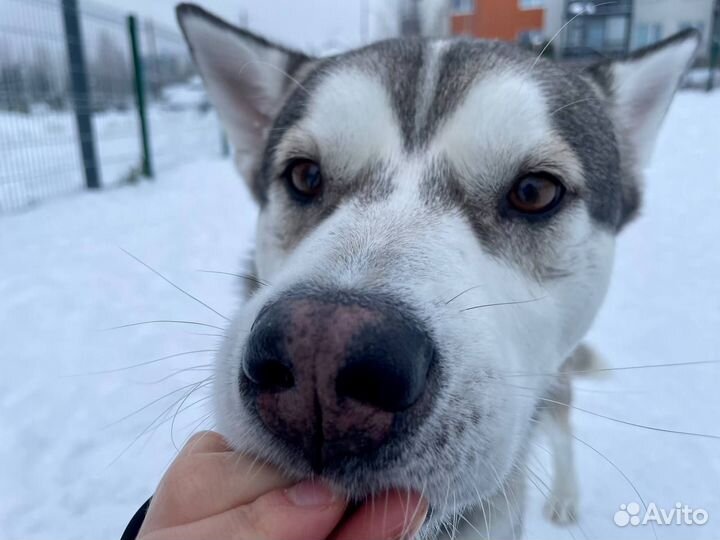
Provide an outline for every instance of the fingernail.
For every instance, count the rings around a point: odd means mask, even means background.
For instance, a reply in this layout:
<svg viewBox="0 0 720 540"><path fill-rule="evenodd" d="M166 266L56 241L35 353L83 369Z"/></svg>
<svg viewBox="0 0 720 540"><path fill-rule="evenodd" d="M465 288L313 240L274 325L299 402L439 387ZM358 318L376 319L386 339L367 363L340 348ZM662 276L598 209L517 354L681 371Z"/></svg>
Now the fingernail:
<svg viewBox="0 0 720 540"><path fill-rule="evenodd" d="M330 505L335 501L335 495L328 486L323 483L310 480L306 480L285 490L286 497L295 505L301 507L318 507Z"/></svg>

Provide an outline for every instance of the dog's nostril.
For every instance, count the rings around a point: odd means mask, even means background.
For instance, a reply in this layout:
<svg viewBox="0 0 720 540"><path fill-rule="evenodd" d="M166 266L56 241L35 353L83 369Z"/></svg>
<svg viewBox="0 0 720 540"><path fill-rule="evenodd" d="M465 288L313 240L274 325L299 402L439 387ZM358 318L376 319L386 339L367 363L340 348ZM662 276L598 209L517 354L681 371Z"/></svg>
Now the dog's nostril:
<svg viewBox="0 0 720 540"><path fill-rule="evenodd" d="M295 383L293 373L290 367L281 361L271 357L257 357L247 362L245 366L245 373L250 380L262 391L280 391L289 389L293 387Z"/></svg>
<svg viewBox="0 0 720 540"><path fill-rule="evenodd" d="M384 336L387 340L383 347L378 348L370 346L349 360L346 366L341 369L336 379L336 391L339 397L350 398L383 411L394 413L401 412L409 408L418 401L425 389L429 366L432 356L432 349L421 335L410 332L399 336Z"/></svg>

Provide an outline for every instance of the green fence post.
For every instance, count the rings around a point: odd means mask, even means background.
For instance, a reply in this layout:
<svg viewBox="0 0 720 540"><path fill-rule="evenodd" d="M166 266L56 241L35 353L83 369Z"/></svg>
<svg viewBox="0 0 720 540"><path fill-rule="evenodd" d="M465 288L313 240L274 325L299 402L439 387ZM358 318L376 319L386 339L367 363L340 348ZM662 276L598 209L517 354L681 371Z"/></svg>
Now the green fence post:
<svg viewBox="0 0 720 540"><path fill-rule="evenodd" d="M131 45L134 74L134 86L140 127L142 158L142 174L151 179L154 175L150 146L150 138L147 119L146 96L143 67L139 38L137 18L133 15L129 15L127 19L129 36Z"/></svg>
<svg viewBox="0 0 720 540"><path fill-rule="evenodd" d="M97 189L101 186L100 174L95 146L95 137L92 122L92 108L84 50L83 38L77 0L62 0L63 17L69 64L68 71L70 75L71 89L83 162L85 182L88 189Z"/></svg>
<svg viewBox="0 0 720 540"><path fill-rule="evenodd" d="M711 55L709 63L709 70L707 86L707 91L711 92L714 88L715 69L719 66L720 52L720 37L713 40L711 47Z"/></svg>

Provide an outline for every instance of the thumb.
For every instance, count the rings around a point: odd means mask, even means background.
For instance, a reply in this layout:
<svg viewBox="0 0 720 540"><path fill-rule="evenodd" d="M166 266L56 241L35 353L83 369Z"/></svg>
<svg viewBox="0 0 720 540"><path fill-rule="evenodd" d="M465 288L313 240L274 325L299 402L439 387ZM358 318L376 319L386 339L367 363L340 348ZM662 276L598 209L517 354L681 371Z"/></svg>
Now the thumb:
<svg viewBox="0 0 720 540"><path fill-rule="evenodd" d="M345 499L334 494L326 484L311 480L307 480L284 490L277 490L257 499L253 504L246 506L246 518L251 525L261 536L251 536L253 540L259 538L270 540L325 540L341 521L347 506Z"/></svg>
<svg viewBox="0 0 720 540"><path fill-rule="evenodd" d="M344 499L337 496L324 484L312 481L304 481L289 488L276 490L257 498L254 502L240 506L217 515L180 527L164 531L155 540L169 540L173 538L233 538L241 540L325 540L337 526L342 518L347 506Z"/></svg>

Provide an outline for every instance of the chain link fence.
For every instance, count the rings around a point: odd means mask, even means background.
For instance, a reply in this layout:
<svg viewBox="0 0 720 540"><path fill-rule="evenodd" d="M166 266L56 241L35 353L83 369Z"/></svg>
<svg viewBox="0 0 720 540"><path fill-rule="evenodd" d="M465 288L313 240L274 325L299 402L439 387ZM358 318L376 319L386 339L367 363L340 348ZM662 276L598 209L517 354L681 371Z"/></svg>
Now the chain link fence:
<svg viewBox="0 0 720 540"><path fill-rule="evenodd" d="M219 156L223 149L218 123L179 31L162 26L150 20L134 21L126 14L91 2L72 0L0 0L0 128L0 212L17 210L56 195L77 191L86 187L106 187L135 181L144 176L202 156ZM143 117L147 130L141 130ZM133 55L133 36L137 55Z"/></svg>

